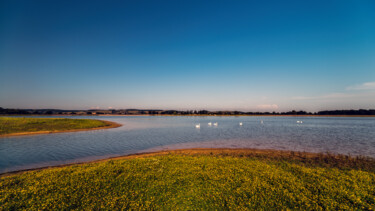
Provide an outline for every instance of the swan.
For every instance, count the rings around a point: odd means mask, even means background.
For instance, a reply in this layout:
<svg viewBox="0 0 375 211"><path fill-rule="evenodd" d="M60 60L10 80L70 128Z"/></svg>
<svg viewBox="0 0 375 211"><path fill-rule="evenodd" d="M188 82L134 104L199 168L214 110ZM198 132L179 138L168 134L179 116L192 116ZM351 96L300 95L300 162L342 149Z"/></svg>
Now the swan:
<svg viewBox="0 0 375 211"><path fill-rule="evenodd" d="M214 126L218 126L218 123L216 122L215 121Z"/></svg>
<svg viewBox="0 0 375 211"><path fill-rule="evenodd" d="M209 122L208 125L211 126L212 124L212 122Z"/></svg>
<svg viewBox="0 0 375 211"><path fill-rule="evenodd" d="M200 124L196 124L195 126L196 128L200 128Z"/></svg>
<svg viewBox="0 0 375 211"><path fill-rule="evenodd" d="M239 125L242 126L243 124L244 123L240 122Z"/></svg>

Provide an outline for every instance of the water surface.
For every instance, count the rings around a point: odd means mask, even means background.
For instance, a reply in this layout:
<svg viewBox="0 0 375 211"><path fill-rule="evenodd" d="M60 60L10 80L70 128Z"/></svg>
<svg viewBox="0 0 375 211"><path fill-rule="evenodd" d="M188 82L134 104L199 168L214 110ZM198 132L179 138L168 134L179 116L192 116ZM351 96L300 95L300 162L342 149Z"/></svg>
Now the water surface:
<svg viewBox="0 0 375 211"><path fill-rule="evenodd" d="M170 149L200 147L251 148L289 150L313 152L329 152L352 155L359 155L375 157L375 118L371 117L195 117L151 116L120 117L116 116L104 117L68 117L72 118L92 118L117 122L124 125L118 128L88 131L11 137L0 138L0 172L4 172L77 162L86 161L141 152ZM208 126L209 122L217 122L218 126ZM200 123L202 128L198 129L194 126ZM302 124L296 122L302 120ZM242 127L238 124L242 122Z"/></svg>

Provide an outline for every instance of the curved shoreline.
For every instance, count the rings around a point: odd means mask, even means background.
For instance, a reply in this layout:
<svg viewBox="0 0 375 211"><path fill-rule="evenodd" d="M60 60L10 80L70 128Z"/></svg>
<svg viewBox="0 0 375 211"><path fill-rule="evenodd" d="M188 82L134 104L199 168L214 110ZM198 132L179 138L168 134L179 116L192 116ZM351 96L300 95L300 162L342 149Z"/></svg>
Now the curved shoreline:
<svg viewBox="0 0 375 211"><path fill-rule="evenodd" d="M243 148L191 148L189 149L180 149L164 150L152 152L143 152L100 159L88 161L71 163L26 169L0 173L0 177L12 176L13 175L20 174L32 171L39 171L43 170L67 167L76 165L80 165L98 163L113 160L143 158L155 156L161 156L170 154L192 156L206 155L217 156L226 156L242 158L256 158L268 160L280 160L292 162L298 162L310 165L323 165L328 167L351 168L356 168L366 170L361 168L367 165L367 167L375 171L375 159L370 157L360 157L362 156L353 157L348 155L328 153L318 153L294 151L267 149Z"/></svg>
<svg viewBox="0 0 375 211"><path fill-rule="evenodd" d="M23 136L34 135L49 134L56 133L75 132L85 131L96 130L105 129L116 128L122 126L121 124L114 122L103 120L97 120L106 123L110 125L99 127L91 128L77 129L73 129L58 131L46 131L28 132L22 132L18 133L6 134L0 135L0 138L4 137Z"/></svg>

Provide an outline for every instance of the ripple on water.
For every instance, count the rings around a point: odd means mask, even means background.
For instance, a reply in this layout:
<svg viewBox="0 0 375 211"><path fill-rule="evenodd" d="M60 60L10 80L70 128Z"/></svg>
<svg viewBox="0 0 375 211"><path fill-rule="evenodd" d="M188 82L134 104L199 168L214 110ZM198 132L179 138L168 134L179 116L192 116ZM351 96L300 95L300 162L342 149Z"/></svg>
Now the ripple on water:
<svg viewBox="0 0 375 211"><path fill-rule="evenodd" d="M29 136L24 136L0 138L0 172L68 163L129 154L139 152L166 149L183 148L208 147L276 149L317 152L331 152L345 154L370 156L375 157L375 118L359 118L353 117L349 118L325 117L281 117L80 117L84 118L94 118L117 122L124 125L122 127L104 130L86 131L71 133L63 133ZM209 126L207 122L218 122L218 126ZM194 128L197 123L202 124L200 129ZM297 125L296 120L304 122ZM243 125L239 126L240 121ZM263 120L263 124L259 123Z"/></svg>

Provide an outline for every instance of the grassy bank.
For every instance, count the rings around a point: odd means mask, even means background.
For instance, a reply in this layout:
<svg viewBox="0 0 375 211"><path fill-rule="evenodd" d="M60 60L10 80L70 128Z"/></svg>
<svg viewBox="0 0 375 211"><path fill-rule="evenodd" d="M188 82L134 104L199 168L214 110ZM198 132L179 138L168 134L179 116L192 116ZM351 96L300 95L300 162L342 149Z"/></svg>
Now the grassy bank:
<svg viewBox="0 0 375 211"><path fill-rule="evenodd" d="M106 121L85 119L77 119L55 118L30 118L0 117L0 136L23 135L46 133L58 132L75 131L91 129L96 128L104 128L120 126L118 124Z"/></svg>
<svg viewBox="0 0 375 211"><path fill-rule="evenodd" d="M0 178L0 209L110 209L121 208L144 209L190 210L195 209L213 209L217 210L228 209L293 208L307 209L375 209L375 181L374 160L365 158L352 158L343 156L256 150L243 150L197 149L195 150L180 150L132 156L84 164L76 165L25 172L12 175L6 175Z"/></svg>

